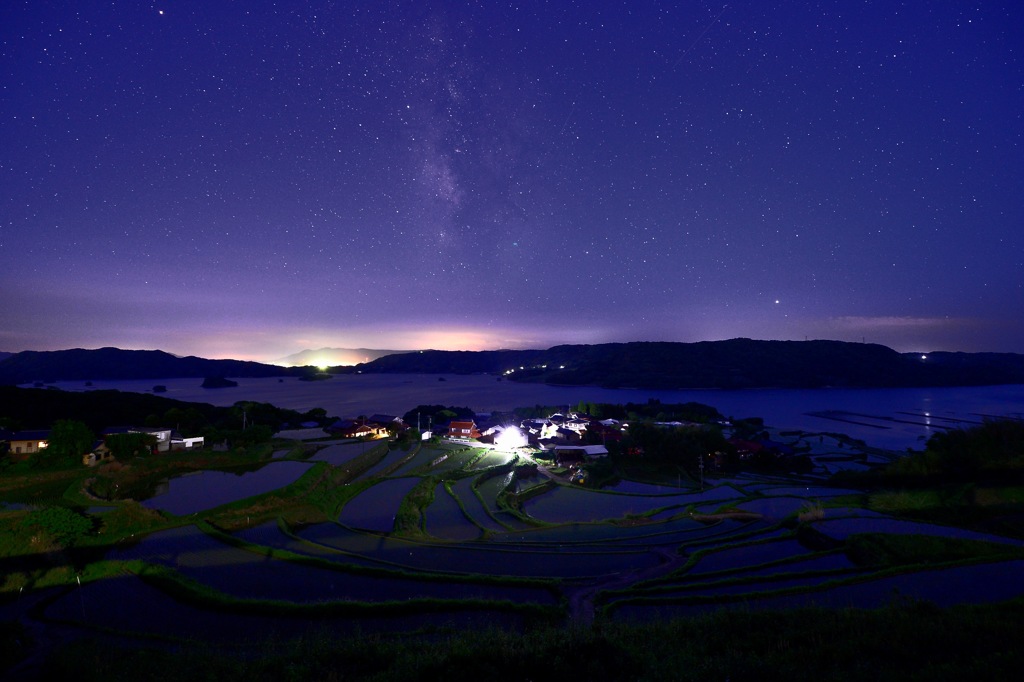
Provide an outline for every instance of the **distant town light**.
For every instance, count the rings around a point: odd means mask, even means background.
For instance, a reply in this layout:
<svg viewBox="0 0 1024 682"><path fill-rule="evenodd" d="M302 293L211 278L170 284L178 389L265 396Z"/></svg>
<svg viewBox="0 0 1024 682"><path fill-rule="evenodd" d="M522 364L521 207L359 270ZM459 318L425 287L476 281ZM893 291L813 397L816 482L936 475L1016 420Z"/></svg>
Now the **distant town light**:
<svg viewBox="0 0 1024 682"><path fill-rule="evenodd" d="M926 361L928 358L928 356L926 355L921 355L920 358L922 361Z"/></svg>

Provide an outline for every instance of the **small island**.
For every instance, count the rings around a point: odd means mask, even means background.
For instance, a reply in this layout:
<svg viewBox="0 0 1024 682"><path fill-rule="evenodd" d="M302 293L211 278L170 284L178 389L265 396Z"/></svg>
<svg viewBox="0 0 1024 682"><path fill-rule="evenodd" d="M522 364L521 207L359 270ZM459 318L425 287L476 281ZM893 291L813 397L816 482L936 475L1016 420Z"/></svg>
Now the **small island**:
<svg viewBox="0 0 1024 682"><path fill-rule="evenodd" d="M201 387L210 389L217 388L225 388L236 387L238 386L238 382L222 377L205 377Z"/></svg>

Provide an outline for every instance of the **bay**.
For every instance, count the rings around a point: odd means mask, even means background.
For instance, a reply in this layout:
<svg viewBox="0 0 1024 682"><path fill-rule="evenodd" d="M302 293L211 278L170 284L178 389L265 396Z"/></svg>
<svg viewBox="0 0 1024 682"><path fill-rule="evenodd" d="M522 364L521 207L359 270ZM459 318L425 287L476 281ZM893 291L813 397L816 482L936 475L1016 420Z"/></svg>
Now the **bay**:
<svg viewBox="0 0 1024 682"><path fill-rule="evenodd" d="M328 381L304 382L294 378L238 378L238 388L202 389L202 378L119 381L93 381L90 388L82 382L58 382L57 388L75 391L105 389L151 393L154 385L166 385L165 398L227 406L246 399L303 411L322 406L331 416L348 417L378 413L401 415L421 404L438 404L470 407L480 413L507 411L537 404L572 409L581 401L600 403L645 403L652 399L667 403L701 402L715 407L724 415L731 418L762 417L767 425L780 429L841 433L864 440L870 446L894 450L919 449L930 435L950 427L968 427L993 417L1024 418L1024 385L926 388L851 389L839 388L810 389L684 390L614 389L591 387L569 387L501 381L490 375L353 374L336 376Z"/></svg>

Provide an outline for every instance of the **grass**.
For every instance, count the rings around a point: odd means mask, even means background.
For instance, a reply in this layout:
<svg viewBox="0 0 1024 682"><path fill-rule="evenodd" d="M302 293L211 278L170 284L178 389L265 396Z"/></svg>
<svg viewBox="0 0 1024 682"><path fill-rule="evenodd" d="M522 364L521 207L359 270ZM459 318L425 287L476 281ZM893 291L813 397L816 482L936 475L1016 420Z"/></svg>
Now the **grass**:
<svg viewBox="0 0 1024 682"><path fill-rule="evenodd" d="M1024 559L1024 547L983 541L925 535L869 533L851 535L846 541L845 549L848 557L856 564L880 567L888 567L955 562L968 562L1009 559Z"/></svg>
<svg viewBox="0 0 1024 682"><path fill-rule="evenodd" d="M435 491L440 479L432 476L423 478L403 499L396 514L392 535L397 537L414 538L426 538L431 537L425 532L423 511L434 501Z"/></svg>
<svg viewBox="0 0 1024 682"><path fill-rule="evenodd" d="M34 472L13 474L8 473L0 477L0 499L7 503L38 504L58 503L62 500L69 487L76 486L84 477L85 471L79 468L58 471Z"/></svg>
<svg viewBox="0 0 1024 682"><path fill-rule="evenodd" d="M368 601L336 600L302 603L280 600L238 598L224 593L167 567L158 565L125 566L144 581L181 602L225 612L270 616L327 618L340 617L374 617L401 616L422 613L448 613L469 610L504 611L522 614L532 618L554 622L563 616L561 607L509 600L418 598L384 601Z"/></svg>
<svg viewBox="0 0 1024 682"><path fill-rule="evenodd" d="M922 490L912 490L882 491L868 495L868 509L885 513L903 513L909 511L917 511L933 509L942 505L943 501L940 491L928 489Z"/></svg>
<svg viewBox="0 0 1024 682"><path fill-rule="evenodd" d="M974 489L973 494L973 500L975 504L983 507L987 507L1009 505L1019 505L1024 504L1024 486L1010 486L1006 487L979 487Z"/></svg>
<svg viewBox="0 0 1024 682"><path fill-rule="evenodd" d="M378 577L388 577L429 582L452 582L532 588L546 590L554 596L559 596L560 581L556 579L542 579L503 575L471 573L447 573L432 571L418 571L382 562L380 566L372 566L343 563L320 557L296 553L288 550L268 547L249 542L238 537L224 533L208 524L197 524L200 529L219 541L234 547L276 560L286 561L299 565L337 572ZM281 530L300 542L305 542L286 528ZM336 550L341 555L345 554L340 550Z"/></svg>
<svg viewBox="0 0 1024 682"><path fill-rule="evenodd" d="M23 589L65 584L86 565L102 556L105 549L127 539L194 522L191 517L179 518L146 508L133 500L116 500L109 511L94 516L94 528L68 548L38 532L29 532L21 526L29 511L0 512L0 557L5 561L0 593L11 594ZM127 466L117 463L96 469L74 468L25 474L9 472L0 478L0 490L5 501L29 501L34 503L83 507L92 501L80 493L86 482L98 476L124 482L127 487L204 466L250 466L264 462L262 458L274 449L267 444L246 451L187 453L173 453L136 460ZM281 517L293 524L309 523L326 520L325 510L329 511L359 491L358 487L340 484L354 474L352 469L333 469L325 463L318 463L299 479L283 489L232 503L204 513L202 517L225 529L235 529ZM363 455L364 463L378 454L372 450Z"/></svg>
<svg viewBox="0 0 1024 682"><path fill-rule="evenodd" d="M866 505L869 509L916 520L1005 534L1024 539L1024 487L1017 485L993 485L989 483L981 485L961 480L952 483L946 482L941 485L876 491L868 494Z"/></svg>
<svg viewBox="0 0 1024 682"><path fill-rule="evenodd" d="M798 521L802 523L821 520L825 518L825 508L819 499L814 501L807 501L805 505L798 511L797 516Z"/></svg>
<svg viewBox="0 0 1024 682"><path fill-rule="evenodd" d="M191 678L200 670L207 679L229 681L352 680L396 681L445 679L451 682L504 681L528 679L645 680L649 682L703 680L814 680L903 682L1015 678L1024 664L1024 602L1016 600L997 604L940 609L926 603L896 601L883 609L803 609L781 612L721 611L695 618L641 623L604 622L594 627L529 627L520 630L484 629L434 633L421 637L372 635L340 637L325 632L287 641L261 641L240 652L225 651L212 643L177 646L172 650L148 648L121 649L112 644L86 640L66 645L48 658L41 675L50 679L72 677L80 682L126 679L175 680ZM2 632L9 641L21 634Z"/></svg>

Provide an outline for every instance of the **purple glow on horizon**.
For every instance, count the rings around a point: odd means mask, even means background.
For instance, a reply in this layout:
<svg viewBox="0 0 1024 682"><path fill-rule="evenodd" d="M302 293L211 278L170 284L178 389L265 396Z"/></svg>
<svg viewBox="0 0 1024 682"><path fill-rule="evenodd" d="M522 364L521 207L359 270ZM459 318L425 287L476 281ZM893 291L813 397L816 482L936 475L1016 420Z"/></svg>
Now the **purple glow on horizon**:
<svg viewBox="0 0 1024 682"><path fill-rule="evenodd" d="M1 102L0 351L112 346L269 361L308 348L543 348L558 344L648 340L689 342L730 338L866 340L904 350L1024 351L1024 65L1020 53L1024 5L823 2L816 4L650 2L539 6L495 3L214 4L184 0L160 11L149 6L13 4L0 11Z"/></svg>

